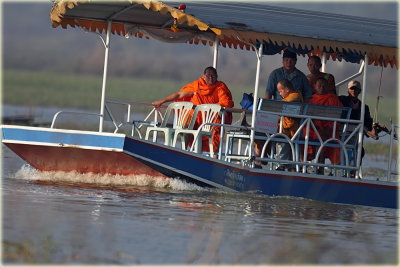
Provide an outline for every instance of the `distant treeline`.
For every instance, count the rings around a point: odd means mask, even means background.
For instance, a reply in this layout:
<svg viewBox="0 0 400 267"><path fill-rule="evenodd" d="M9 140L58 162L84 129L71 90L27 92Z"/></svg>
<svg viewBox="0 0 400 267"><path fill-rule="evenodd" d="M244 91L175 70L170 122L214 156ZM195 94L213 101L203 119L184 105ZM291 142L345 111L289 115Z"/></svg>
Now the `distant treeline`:
<svg viewBox="0 0 400 267"><path fill-rule="evenodd" d="M90 110L95 110L99 109L102 81L102 77L98 75L57 74L53 73L15 70L7 70L3 72L3 102L6 104L21 105L35 107L41 106L45 107L74 108ZM146 78L109 77L107 84L106 98L111 98L139 102L148 103L172 93L185 84L185 81L174 81L162 79ZM394 121L398 121L398 115L394 107L397 107L397 99L393 98L387 98L384 105L380 106L378 119L380 123L389 125L390 119ZM231 87L235 105L239 109L244 86ZM374 104L367 102L370 106L372 115L374 111ZM368 99L374 99L369 94Z"/></svg>

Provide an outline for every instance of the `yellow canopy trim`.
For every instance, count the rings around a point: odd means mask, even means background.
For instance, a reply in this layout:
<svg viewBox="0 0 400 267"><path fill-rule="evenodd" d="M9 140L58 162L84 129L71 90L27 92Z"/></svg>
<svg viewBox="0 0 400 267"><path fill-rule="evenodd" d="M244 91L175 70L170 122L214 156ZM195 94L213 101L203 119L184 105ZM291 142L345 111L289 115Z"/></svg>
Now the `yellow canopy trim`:
<svg viewBox="0 0 400 267"><path fill-rule="evenodd" d="M134 3L143 5L146 9L163 14L169 14L177 21L177 31L180 25L196 26L200 31L207 31L209 30L218 36L219 43L224 47L254 50L254 44L258 42L271 42L277 45L281 45L311 49L313 54L321 54L324 49L328 51L332 49L335 53L327 54L328 58L341 61L339 54L347 49L362 54L367 53L369 58L368 64L372 64L376 66L389 66L398 68L398 64L396 58L398 58L398 48L384 47L374 45L351 43L345 43L337 41L325 40L280 34L265 33L250 31L239 31L231 29L226 29L212 28L198 19L177 9L157 1L135 0L137 1L125 0L120 1L134 4ZM73 9L80 4L90 2L87 0L62 0L53 5L50 15L53 28L61 25L64 29L69 25L72 27L81 27L87 30L102 33L107 33L107 22L100 20L66 18L65 15L69 9ZM111 33L126 36L124 24L112 22ZM196 44L213 45L213 43L207 40L195 38L187 43ZM150 37L141 33L136 33L135 36L148 38Z"/></svg>
<svg viewBox="0 0 400 267"><path fill-rule="evenodd" d="M173 7L167 5L160 2L146 1L126 1L132 4L134 3L141 4L146 8L153 11L158 12L162 14L170 14L176 21L178 25L186 24L190 26L197 26L198 29L202 31L207 31L209 29L219 36L220 30L216 28L211 28L206 24L191 15L185 13ZM63 17L67 12L67 8L72 9L80 3L85 3L90 1L86 0L72 0L74 1L66 0L62 0L56 3L52 8L50 15L51 22L53 27L55 28L59 26L65 18Z"/></svg>
<svg viewBox="0 0 400 267"><path fill-rule="evenodd" d="M397 60L398 48L382 47L373 45L350 43L352 44L347 44L347 48L343 47L343 43L335 41L301 37L296 37L279 34L254 32L252 31L238 31L227 29L222 29L220 39L221 43L225 48L226 42L231 47L237 48L238 46L242 49L245 44L253 44L257 42L271 42L277 45L289 45L293 47L299 47L311 49L317 51L329 50L331 49L336 52L328 55L330 59L342 61L337 57L337 53L343 52L350 47L354 51L360 52L362 54L367 53L369 58L369 64L374 64L375 66L382 65L386 67L390 65L391 67L395 66L398 68Z"/></svg>

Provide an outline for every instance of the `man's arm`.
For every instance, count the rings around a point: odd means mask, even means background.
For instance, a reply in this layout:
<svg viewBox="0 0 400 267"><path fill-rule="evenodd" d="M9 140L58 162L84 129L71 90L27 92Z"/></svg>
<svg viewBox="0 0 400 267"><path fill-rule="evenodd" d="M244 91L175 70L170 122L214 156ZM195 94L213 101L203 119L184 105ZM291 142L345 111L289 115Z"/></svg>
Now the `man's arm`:
<svg viewBox="0 0 400 267"><path fill-rule="evenodd" d="M304 103L308 103L312 96L312 90L311 86L308 81L307 77L303 74L302 81L303 86L302 94L304 102Z"/></svg>
<svg viewBox="0 0 400 267"><path fill-rule="evenodd" d="M187 96L193 96L194 94L194 92L179 91L177 92L172 94L160 100L152 102L152 104L156 107L158 107L164 103L173 101Z"/></svg>
<svg viewBox="0 0 400 267"><path fill-rule="evenodd" d="M276 90L277 79L276 74L277 76L277 70L274 70L270 75L268 78L266 89L265 93L264 98L268 99L272 99L272 96L274 96L277 89Z"/></svg>

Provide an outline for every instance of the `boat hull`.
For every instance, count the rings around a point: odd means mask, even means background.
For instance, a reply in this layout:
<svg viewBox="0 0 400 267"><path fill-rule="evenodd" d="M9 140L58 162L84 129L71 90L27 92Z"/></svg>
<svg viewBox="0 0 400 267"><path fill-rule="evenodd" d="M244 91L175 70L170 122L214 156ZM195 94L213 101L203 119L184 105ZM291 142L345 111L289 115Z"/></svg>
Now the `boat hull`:
<svg viewBox="0 0 400 267"><path fill-rule="evenodd" d="M13 126L7 127L3 126L2 131L4 144L35 168L47 171L70 171L119 174L123 175L136 174L144 174L154 176L165 176L189 180L201 185L205 185L231 191L252 192L275 196L288 196L299 197L327 202L394 208L397 208L398 185L394 183L373 181L336 177L326 177L300 173L280 174L278 172L247 168L234 164L155 143L119 134L104 134L93 132L86 132L62 130L50 130L46 128L20 127Z"/></svg>

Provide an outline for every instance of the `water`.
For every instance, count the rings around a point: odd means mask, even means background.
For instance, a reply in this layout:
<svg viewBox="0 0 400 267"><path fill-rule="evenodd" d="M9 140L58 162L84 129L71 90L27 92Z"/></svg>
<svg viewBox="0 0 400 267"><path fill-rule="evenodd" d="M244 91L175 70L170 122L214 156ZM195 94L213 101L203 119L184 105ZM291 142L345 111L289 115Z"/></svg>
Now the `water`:
<svg viewBox="0 0 400 267"><path fill-rule="evenodd" d="M397 210L368 207L331 204L296 198L258 196L250 194L228 193L215 190L208 190L172 179L141 177L124 177L101 175L85 175L73 173L39 173L26 165L3 145L2 191L3 197L3 263L74 264L166 264L172 265L193 264L398 264Z"/></svg>

